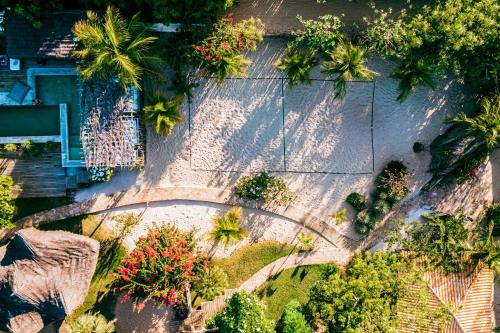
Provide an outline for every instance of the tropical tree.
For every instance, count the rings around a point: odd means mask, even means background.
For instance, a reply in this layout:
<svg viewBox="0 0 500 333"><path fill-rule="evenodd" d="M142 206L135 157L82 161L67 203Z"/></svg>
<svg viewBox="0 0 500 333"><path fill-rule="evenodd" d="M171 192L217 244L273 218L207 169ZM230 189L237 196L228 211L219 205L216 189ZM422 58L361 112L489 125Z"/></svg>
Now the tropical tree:
<svg viewBox="0 0 500 333"><path fill-rule="evenodd" d="M226 247L231 245L242 240L249 232L243 228L241 224L241 218L244 210L240 207L234 207L229 210L225 215L216 217L213 221L214 229L210 232L209 237L212 241L221 242Z"/></svg>
<svg viewBox="0 0 500 333"><path fill-rule="evenodd" d="M391 76L394 78L399 80L399 91L400 93L397 98L400 103L407 99L410 94L419 86L427 86L434 90L435 88L435 84L432 75L433 68L423 59L413 59L407 62L402 62Z"/></svg>
<svg viewBox="0 0 500 333"><path fill-rule="evenodd" d="M160 59L152 54L152 45L158 38L148 35L145 25L139 21L139 12L127 23L116 8L108 7L102 19L94 12L88 11L86 20L78 21L73 28L73 32L81 44L80 48L72 54L79 60L78 70L84 80L97 79L117 79L125 89L131 85L140 90L140 79L143 74L158 74Z"/></svg>
<svg viewBox="0 0 500 333"><path fill-rule="evenodd" d="M167 137L171 132L177 123L184 121L184 117L180 110L180 106L183 100L183 96L179 95L171 99L167 99L158 93L152 98L151 103L143 108L145 119L153 125L157 133Z"/></svg>
<svg viewBox="0 0 500 333"><path fill-rule="evenodd" d="M318 60L316 56L316 52L311 49L307 49L303 51L297 50L289 45L286 50L284 57L275 63L276 68L280 70L285 72L289 85L292 86L298 82L302 83L309 82L309 74L312 69L318 64Z"/></svg>
<svg viewBox="0 0 500 333"><path fill-rule="evenodd" d="M111 333L115 332L115 326L114 324L116 320L110 321L108 322L104 316L99 313L85 313L76 318L76 320L71 322L67 324L66 329L68 333Z"/></svg>
<svg viewBox="0 0 500 333"><path fill-rule="evenodd" d="M294 299L285 306L283 314L278 323L276 327L276 333L312 333L312 329L306 319L304 315L300 310L301 306L299 300Z"/></svg>
<svg viewBox="0 0 500 333"><path fill-rule="evenodd" d="M372 80L376 73L365 66L365 52L361 47L353 45L350 41L346 41L345 39L341 39L339 43L335 49L328 53L330 60L323 63L323 73L328 75L335 76L334 83L335 89L336 91L335 98L343 98L346 93L346 83L351 80L355 79L364 80Z"/></svg>

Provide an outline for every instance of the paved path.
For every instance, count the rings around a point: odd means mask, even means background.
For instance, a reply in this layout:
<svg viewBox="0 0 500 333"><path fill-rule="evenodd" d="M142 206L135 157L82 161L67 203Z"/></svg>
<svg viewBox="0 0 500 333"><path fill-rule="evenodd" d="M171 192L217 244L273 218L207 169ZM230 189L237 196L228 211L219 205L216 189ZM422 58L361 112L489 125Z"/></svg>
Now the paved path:
<svg viewBox="0 0 500 333"><path fill-rule="evenodd" d="M209 202L262 210L294 221L302 226L315 232L339 249L354 250L359 246L359 242L341 234L325 221L307 212L292 205L285 207L274 207L240 199L231 191L214 188L197 188L173 187L171 188L159 188L139 190L131 190L110 195L99 195L91 199L55 208L51 210L34 214L16 222L17 228L9 231L0 231L0 238L6 237L14 231L21 228L35 226L52 221L60 220L70 217L86 214L100 213L113 208L124 207L137 204L147 204L155 202L178 200Z"/></svg>

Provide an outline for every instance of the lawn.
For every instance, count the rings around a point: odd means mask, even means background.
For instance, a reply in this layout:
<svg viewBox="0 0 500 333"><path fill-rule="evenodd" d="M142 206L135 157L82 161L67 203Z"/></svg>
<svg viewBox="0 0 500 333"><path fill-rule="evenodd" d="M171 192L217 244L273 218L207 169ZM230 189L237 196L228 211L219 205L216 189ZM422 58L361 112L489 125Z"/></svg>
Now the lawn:
<svg viewBox="0 0 500 333"><path fill-rule="evenodd" d="M109 231L100 222L102 221L96 216L80 216L44 224L38 228L42 230L62 230L85 235L90 237L99 241L101 246L99 257L94 275L91 282L87 296L82 305L69 317L65 321L71 321L78 317L79 315L89 311L102 313L108 319L114 319L114 310L117 298L110 290L110 286L113 279L112 274L114 270L119 264L122 257L126 254L126 250L120 243L118 238L112 236Z"/></svg>
<svg viewBox="0 0 500 333"><path fill-rule="evenodd" d="M322 277L322 275L330 265L315 265L298 267L285 270L275 275L258 288L256 293L267 306L268 310L266 314L268 318L274 320L275 324L279 320L286 305L293 299L297 299L301 304L305 304L309 299L309 291L312 285Z"/></svg>
<svg viewBox="0 0 500 333"><path fill-rule="evenodd" d="M227 258L213 258L211 262L225 271L228 276L229 288L235 288L239 286L262 268L280 258L298 252L298 248L288 244L285 244L274 241L264 241L246 246L237 250Z"/></svg>

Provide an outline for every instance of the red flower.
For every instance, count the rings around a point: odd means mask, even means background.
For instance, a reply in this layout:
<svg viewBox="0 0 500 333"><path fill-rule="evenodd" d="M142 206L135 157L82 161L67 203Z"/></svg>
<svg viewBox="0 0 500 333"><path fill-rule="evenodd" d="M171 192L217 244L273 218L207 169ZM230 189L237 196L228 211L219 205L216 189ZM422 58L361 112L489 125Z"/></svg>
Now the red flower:
<svg viewBox="0 0 500 333"><path fill-rule="evenodd" d="M166 251L162 251L161 254L162 257L165 258L168 256L168 252Z"/></svg>
<svg viewBox="0 0 500 333"><path fill-rule="evenodd" d="M221 60L222 58L222 56L218 55L216 57L217 60Z"/></svg>
<svg viewBox="0 0 500 333"><path fill-rule="evenodd" d="M210 61L212 58L212 56L208 55L204 58L208 61Z"/></svg>
<svg viewBox="0 0 500 333"><path fill-rule="evenodd" d="M146 247L145 251L147 255L147 256L151 258L155 258L156 257L156 253L151 247L147 246Z"/></svg>
<svg viewBox="0 0 500 333"><path fill-rule="evenodd" d="M131 299L131 295L128 293L124 295L121 299L122 302L126 302Z"/></svg>
<svg viewBox="0 0 500 333"><path fill-rule="evenodd" d="M229 14L228 17L228 22L231 24L233 24L234 20L234 18L233 14Z"/></svg>
<svg viewBox="0 0 500 333"><path fill-rule="evenodd" d="M143 310L145 306L145 304L144 303L140 303L138 304L137 304L135 308L137 312L139 312Z"/></svg>
<svg viewBox="0 0 500 333"><path fill-rule="evenodd" d="M122 274L121 277L124 281L128 282L131 281L130 277L124 274Z"/></svg>

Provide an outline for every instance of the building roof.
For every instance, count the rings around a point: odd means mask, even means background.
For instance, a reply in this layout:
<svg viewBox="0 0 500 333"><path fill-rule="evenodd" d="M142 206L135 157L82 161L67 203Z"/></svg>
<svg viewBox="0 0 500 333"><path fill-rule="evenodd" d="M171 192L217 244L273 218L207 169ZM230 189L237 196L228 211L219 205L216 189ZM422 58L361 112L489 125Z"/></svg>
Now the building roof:
<svg viewBox="0 0 500 333"><path fill-rule="evenodd" d="M72 52L78 46L75 41L71 32L73 25L79 20L86 19L86 11L70 11L50 12L43 14L41 18L42 26L40 29L36 29L21 16L14 14L8 15L5 26L6 46L8 56L12 58L69 58Z"/></svg>

